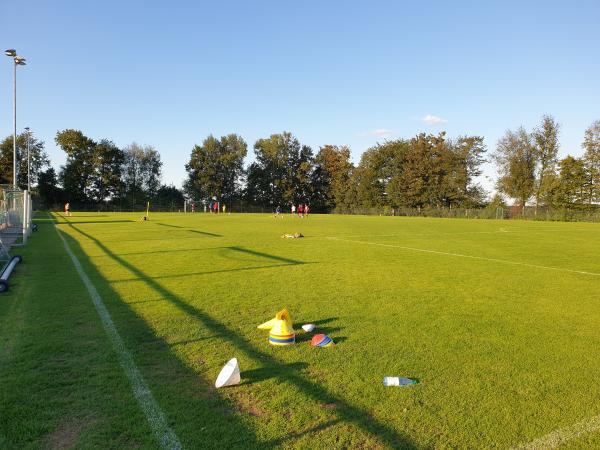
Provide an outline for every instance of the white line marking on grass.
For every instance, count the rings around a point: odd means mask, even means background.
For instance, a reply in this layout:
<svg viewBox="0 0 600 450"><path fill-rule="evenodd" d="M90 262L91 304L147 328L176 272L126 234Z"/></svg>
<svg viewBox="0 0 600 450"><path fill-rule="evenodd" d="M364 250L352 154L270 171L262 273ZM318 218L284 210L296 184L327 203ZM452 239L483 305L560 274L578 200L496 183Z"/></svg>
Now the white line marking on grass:
<svg viewBox="0 0 600 450"><path fill-rule="evenodd" d="M507 260L477 256L448 252L439 251L412 247L364 241L360 241L331 237L327 239L332 240L378 246L403 249L412 251L435 254L458 257L509 264L548 270L560 271L579 274L595 276L600 276L600 273L598 273L562 268L547 266Z"/></svg>
<svg viewBox="0 0 600 450"><path fill-rule="evenodd" d="M90 279L59 229L55 226L56 230L81 279L86 287L101 320L103 326L117 354L121 366L132 385L133 393L147 420L155 436L163 449L182 449L181 443L172 429L168 426L165 415L156 401L137 367L131 354L126 347L101 297Z"/></svg>
<svg viewBox="0 0 600 450"><path fill-rule="evenodd" d="M477 231L455 232L445 232L441 231L435 232L421 232L396 234L382 234L378 235L372 234L351 235L321 236L324 238L360 238L383 237L393 237L416 238L424 236L449 236L460 235L483 234L499 234L528 233L559 232L564 233L588 231L597 233L597 230L587 229L571 229L567 230L558 228L539 229L513 228L508 229L504 228L500 228L496 231Z"/></svg>
<svg viewBox="0 0 600 450"><path fill-rule="evenodd" d="M458 235L485 234L512 233L518 232L518 230L509 230L501 229L497 231L479 231L457 232L438 232L420 233L388 234L375 235L371 234L367 235L353 235L343 236L343 238L384 237L395 237L416 238L424 236L428 236L449 235L449 236ZM323 236L329 238L338 238L338 236Z"/></svg>
<svg viewBox="0 0 600 450"><path fill-rule="evenodd" d="M516 447L513 447L513 450L537 450L554 449L567 442L578 438L585 434L592 433L600 430L600 415L581 421L573 425L556 430L546 435L536 439L526 444L522 444Z"/></svg>

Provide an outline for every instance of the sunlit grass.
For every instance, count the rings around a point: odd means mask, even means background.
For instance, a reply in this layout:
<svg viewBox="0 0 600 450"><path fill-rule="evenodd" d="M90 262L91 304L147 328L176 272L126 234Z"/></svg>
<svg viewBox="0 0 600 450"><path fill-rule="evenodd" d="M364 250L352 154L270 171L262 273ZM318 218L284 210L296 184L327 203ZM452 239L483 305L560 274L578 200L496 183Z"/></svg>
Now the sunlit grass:
<svg viewBox="0 0 600 450"><path fill-rule="evenodd" d="M176 433L186 448L306 448L375 447L507 448L599 414L600 386L593 381L600 368L597 350L600 339L600 244L597 225L541 222L456 220L381 217L313 216L307 219L261 215L151 214L150 222L139 222L139 214L80 214L67 218L57 216L58 225L101 294L118 329ZM15 274L17 286L0 302L1 340L0 368L2 418L0 436L8 444L36 446L48 442L61 427L77 428L75 442L83 448L149 447L155 444L117 363L89 299L49 221L41 221L39 231L25 251L25 263ZM338 343L333 349L310 348L310 336L299 331L297 344L283 349L269 346L266 333L255 327L287 306L297 327L310 321ZM217 391L212 386L223 364L234 355L241 363L242 385ZM388 375L418 378L418 386L385 389L381 380ZM600 441L597 431L570 443L575 448L589 448ZM282 233L304 233L304 239L281 239ZM58 373L54 361L62 361Z"/></svg>

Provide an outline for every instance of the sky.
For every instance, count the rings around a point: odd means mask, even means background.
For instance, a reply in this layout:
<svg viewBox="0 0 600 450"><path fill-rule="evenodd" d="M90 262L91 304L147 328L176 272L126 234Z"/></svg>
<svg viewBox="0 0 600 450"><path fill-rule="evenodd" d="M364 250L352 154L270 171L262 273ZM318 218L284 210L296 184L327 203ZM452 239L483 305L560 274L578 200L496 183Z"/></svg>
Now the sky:
<svg viewBox="0 0 600 450"><path fill-rule="evenodd" d="M257 139L288 130L315 152L324 144L350 145L354 163L367 148L387 139L411 137L418 133L447 131L449 136L483 135L490 155L504 131L522 126L532 130L544 114L552 114L561 125L561 155L580 155L584 131L600 114L600 1L337 1L125 1L28 1L0 0L0 46L16 49L27 61L27 66L18 67L18 131L28 125L45 145L55 168L64 163L64 153L53 143L57 131L73 127L94 139L108 138L122 148L133 142L156 147L163 159L163 183L181 186L192 147L209 135L240 134L249 145L248 161L253 158L252 146ZM12 135L12 61L0 58L0 136ZM481 183L491 191L495 174L492 163L485 165Z"/></svg>

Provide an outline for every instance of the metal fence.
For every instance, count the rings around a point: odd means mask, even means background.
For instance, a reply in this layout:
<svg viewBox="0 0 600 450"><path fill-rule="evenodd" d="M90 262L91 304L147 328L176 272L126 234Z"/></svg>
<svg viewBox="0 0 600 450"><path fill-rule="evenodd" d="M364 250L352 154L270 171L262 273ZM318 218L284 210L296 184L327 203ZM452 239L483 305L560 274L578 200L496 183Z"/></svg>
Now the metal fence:
<svg viewBox="0 0 600 450"><path fill-rule="evenodd" d="M333 212L339 214L373 215L388 216L401 216L424 217L479 219L513 219L547 221L575 221L600 222L600 206L592 205L584 209L568 208L553 208L544 206L536 208L532 206L520 207L521 206L505 207L465 208L396 208L386 207L372 208L336 208Z"/></svg>
<svg viewBox="0 0 600 450"><path fill-rule="evenodd" d="M450 218L483 219L506 219L510 218L508 209L499 207L483 208L395 208L384 206L386 207L363 208L359 207L355 208L335 208L333 213L340 214L363 215L398 216L423 217Z"/></svg>
<svg viewBox="0 0 600 450"><path fill-rule="evenodd" d="M33 211L32 207L31 196L28 191L16 190L9 187L0 187L0 261L6 260L9 256L10 248L16 245L21 245L25 244L32 231L32 219Z"/></svg>

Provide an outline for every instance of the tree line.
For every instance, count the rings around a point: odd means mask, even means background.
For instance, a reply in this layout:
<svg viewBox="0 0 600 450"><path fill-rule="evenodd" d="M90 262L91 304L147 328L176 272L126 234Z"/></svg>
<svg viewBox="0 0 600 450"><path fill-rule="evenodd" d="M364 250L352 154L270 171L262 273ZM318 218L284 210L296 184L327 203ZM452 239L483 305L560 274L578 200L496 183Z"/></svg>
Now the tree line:
<svg viewBox="0 0 600 450"><path fill-rule="evenodd" d="M486 160L487 149L482 136L461 136L449 139L444 131L436 135L423 133L408 139L395 139L376 144L363 153L357 166L352 163L350 148L346 146L324 145L314 154L312 149L287 132L257 140L253 147L255 160L245 168L243 163L248 151L246 142L236 134L216 138L211 135L193 149L186 167L188 177L183 187L188 197L198 199L217 197L228 201L245 200L250 203L275 207L307 202L319 211L351 212L369 209L392 209L476 208L488 205L503 206L506 198L513 199L520 208L532 202L536 214L540 206L567 209L594 209L600 202L600 120L592 123L585 132L583 143L584 154L579 158L570 155L558 160L560 126L552 116L545 115L538 126L529 132L522 127L515 130L507 130ZM495 162L498 172L496 187L498 194L490 201L486 200L487 193L476 181L483 163L489 160Z"/></svg>
<svg viewBox="0 0 600 450"><path fill-rule="evenodd" d="M540 125L529 132L522 127L515 130L508 130L498 143L493 159L498 166L499 176L497 187L500 192L516 200L523 208L528 201L533 200L536 215L540 205L568 209L586 209L595 208L600 202L600 120L594 122L586 129L582 146L585 153L579 158L569 155L562 159L558 160L560 125L550 116L544 116Z"/></svg>
<svg viewBox="0 0 600 450"><path fill-rule="evenodd" d="M34 187L33 192L47 207L55 207L69 201L74 207L85 208L109 208L132 209L141 208L149 201L157 201L162 204L182 205L184 200L182 192L173 186L161 185L162 163L159 152L151 146L142 146L134 142L121 150L109 139L93 140L78 130L68 129L57 132L55 143L65 152L66 160L57 173L50 165L48 156L44 149L44 143L32 137L29 143L31 183ZM12 185L12 160L13 144L12 135L0 142L0 184ZM27 136L24 132L17 139L18 171L17 181L20 188L25 189L27 185Z"/></svg>
<svg viewBox="0 0 600 450"><path fill-rule="evenodd" d="M274 134L253 143L254 159L247 166L248 145L240 135L232 134L218 138L211 135L193 147L185 167L187 174L182 190L162 184L162 160L155 147L133 143L121 149L108 139L94 140L77 130L69 129L58 132L54 141L65 152L66 162L57 172L50 166L44 143L34 138L29 139L31 179L35 194L49 207L69 201L76 207L133 209L142 207L148 201L178 209L182 207L184 200L203 201L215 198L230 205L239 202L270 208L308 202L315 212L352 212L370 208L395 209L478 208L488 204L485 191L476 181L483 163L489 160L495 162L499 175L495 186L499 194L491 201L492 205L503 204L502 196L513 199L520 208L531 203L536 211L542 206L569 209L592 209L600 203L600 120L591 124L583 136L583 156L558 159L560 126L552 116L543 116L540 125L529 131L523 128L507 130L489 156L482 136L448 137L445 132L434 134L421 133L413 137L390 140L372 146L363 153L358 164L353 164L349 146L322 145L316 153L289 132ZM12 135L0 142L0 184L10 184L12 180ZM27 136L22 134L17 137L18 183L21 188L27 186Z"/></svg>
<svg viewBox="0 0 600 450"><path fill-rule="evenodd" d="M188 177L184 185L187 196L198 199L215 197L228 201L244 199L250 203L275 207L308 202L316 211L350 210L356 207L431 207L477 205L484 203L484 192L473 180L479 175L485 149L482 137L463 137L448 139L443 132L438 135L421 134L411 139L390 141L374 146L364 153L358 166L352 165L350 149L346 146L324 145L315 155L310 147L302 144L291 133L286 132L257 140L254 146L255 160L245 169L242 162L247 153L247 145L241 137L234 134L217 139L210 136L192 150L190 161L186 166Z"/></svg>

